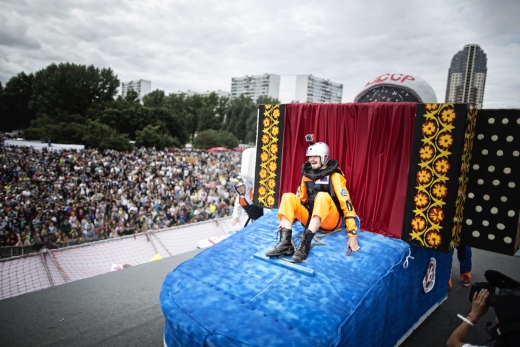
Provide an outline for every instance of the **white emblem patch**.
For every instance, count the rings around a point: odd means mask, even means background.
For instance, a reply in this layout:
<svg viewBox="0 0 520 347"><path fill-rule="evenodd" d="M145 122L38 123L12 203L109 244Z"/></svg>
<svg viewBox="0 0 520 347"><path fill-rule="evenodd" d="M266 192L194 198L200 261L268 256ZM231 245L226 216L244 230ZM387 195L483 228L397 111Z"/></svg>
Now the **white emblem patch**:
<svg viewBox="0 0 520 347"><path fill-rule="evenodd" d="M343 188L340 193L341 195L346 197L347 196L347 192L346 189Z"/></svg>
<svg viewBox="0 0 520 347"><path fill-rule="evenodd" d="M426 293L430 292L433 288L435 284L436 272L436 259L432 257L428 266L427 270L423 279L423 288L425 293Z"/></svg>
<svg viewBox="0 0 520 347"><path fill-rule="evenodd" d="M299 197L300 197L300 189L298 189L296 193L296 196Z"/></svg>

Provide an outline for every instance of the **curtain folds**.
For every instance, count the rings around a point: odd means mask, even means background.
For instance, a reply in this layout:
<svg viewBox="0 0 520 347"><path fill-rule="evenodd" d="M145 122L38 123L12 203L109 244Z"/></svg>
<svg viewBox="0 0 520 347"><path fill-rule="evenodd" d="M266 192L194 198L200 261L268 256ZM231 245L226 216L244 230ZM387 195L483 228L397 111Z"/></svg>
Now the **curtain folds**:
<svg viewBox="0 0 520 347"><path fill-rule="evenodd" d="M347 180L347 185L355 208L360 218L362 229L397 238L401 236L413 134L413 130L416 108L416 103L391 103L377 102L371 103L325 104L286 104L284 138L280 195L287 191L296 191L301 175L301 167L306 160L305 151L308 145L305 140L305 134L314 133L316 141L327 143L331 150L331 158L338 160Z"/></svg>

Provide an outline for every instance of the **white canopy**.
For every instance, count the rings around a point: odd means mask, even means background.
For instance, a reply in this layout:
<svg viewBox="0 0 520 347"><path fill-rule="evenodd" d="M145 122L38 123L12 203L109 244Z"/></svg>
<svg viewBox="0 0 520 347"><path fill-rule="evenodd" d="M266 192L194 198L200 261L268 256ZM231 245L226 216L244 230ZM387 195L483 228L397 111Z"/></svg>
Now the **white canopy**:
<svg viewBox="0 0 520 347"><path fill-rule="evenodd" d="M68 144L57 144L51 142L51 146L46 142L35 141L15 140L4 140L4 146L17 146L32 147L38 150L42 150L44 148L51 151L57 151L69 149L83 150L85 147L84 145Z"/></svg>

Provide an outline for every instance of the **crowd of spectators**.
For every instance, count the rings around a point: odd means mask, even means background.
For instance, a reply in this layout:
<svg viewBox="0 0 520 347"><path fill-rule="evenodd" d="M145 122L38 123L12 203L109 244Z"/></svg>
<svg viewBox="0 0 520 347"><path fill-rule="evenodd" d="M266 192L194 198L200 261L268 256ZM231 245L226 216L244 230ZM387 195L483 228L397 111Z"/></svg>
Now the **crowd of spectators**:
<svg viewBox="0 0 520 347"><path fill-rule="evenodd" d="M207 153L203 151L160 150L143 148L128 152L85 150L56 150L51 147L36 150L31 147L1 146L0 151L0 247L24 247L29 246L33 249L54 248L134 234L142 232L197 222L231 215L236 194L229 179L239 174L241 157L240 152Z"/></svg>

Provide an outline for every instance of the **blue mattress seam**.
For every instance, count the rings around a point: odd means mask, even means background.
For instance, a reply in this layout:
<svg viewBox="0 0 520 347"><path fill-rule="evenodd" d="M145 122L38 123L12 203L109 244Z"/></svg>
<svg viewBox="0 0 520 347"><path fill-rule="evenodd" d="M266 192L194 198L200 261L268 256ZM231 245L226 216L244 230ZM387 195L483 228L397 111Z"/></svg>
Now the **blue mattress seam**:
<svg viewBox="0 0 520 347"><path fill-rule="evenodd" d="M259 292L252 298L248 301L249 303L252 301L261 294L265 291L276 282L280 278L288 272L290 270L286 270L278 276L272 281L263 289Z"/></svg>

